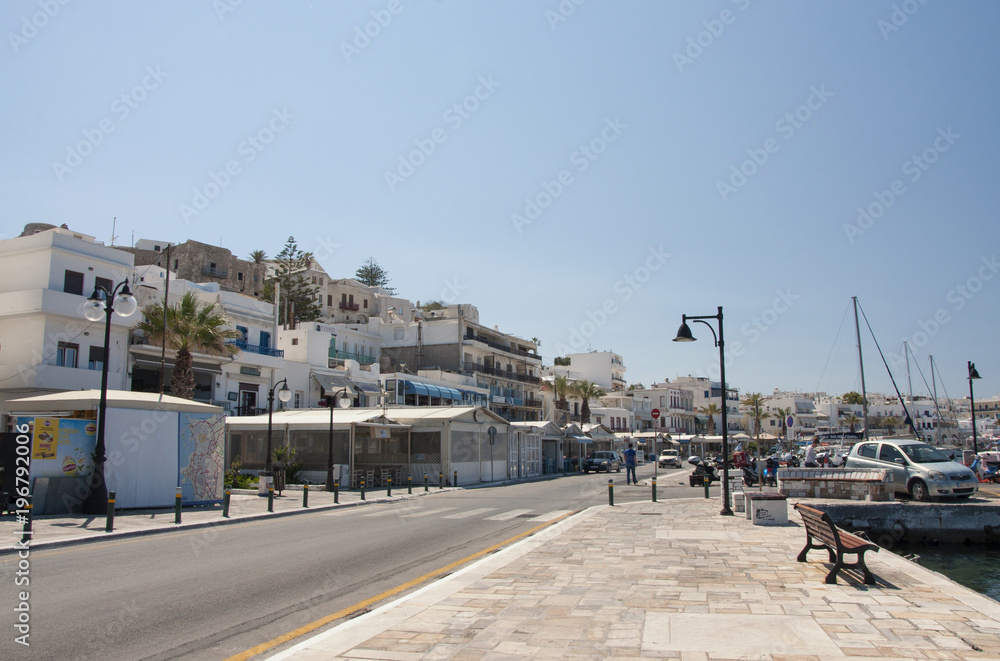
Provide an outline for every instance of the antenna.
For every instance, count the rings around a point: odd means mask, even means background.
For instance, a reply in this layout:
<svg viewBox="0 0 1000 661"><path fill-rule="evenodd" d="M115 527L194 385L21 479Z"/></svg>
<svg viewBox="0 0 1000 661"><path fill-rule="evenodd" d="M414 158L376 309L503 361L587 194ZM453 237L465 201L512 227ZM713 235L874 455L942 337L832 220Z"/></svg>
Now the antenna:
<svg viewBox="0 0 1000 661"><path fill-rule="evenodd" d="M113 225L111 237L111 246L114 246L116 241L118 237L119 236L115 234L116 224L116 217L113 217Z"/></svg>

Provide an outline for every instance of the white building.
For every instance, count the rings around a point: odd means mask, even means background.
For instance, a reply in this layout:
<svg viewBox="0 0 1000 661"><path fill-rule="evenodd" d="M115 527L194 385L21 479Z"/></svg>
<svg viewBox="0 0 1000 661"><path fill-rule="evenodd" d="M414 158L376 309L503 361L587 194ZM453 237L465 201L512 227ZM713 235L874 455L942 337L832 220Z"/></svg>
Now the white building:
<svg viewBox="0 0 1000 661"><path fill-rule="evenodd" d="M100 389L104 353L105 320L90 322L83 316L83 307L97 285L112 291L133 274L133 256L106 246L87 235L51 225L31 224L20 237L0 241L0 403L10 399L70 390ZM108 388L126 390L128 382L127 355L129 331L135 317L125 318L112 314L111 321Z"/></svg>
<svg viewBox="0 0 1000 661"><path fill-rule="evenodd" d="M607 392L626 390L625 373L626 369L622 356L610 351L592 351L587 353L579 353L567 354L564 358L569 360L570 365L554 365L545 367L545 373L555 376L565 376L572 381L584 380L595 383Z"/></svg>
<svg viewBox="0 0 1000 661"><path fill-rule="evenodd" d="M676 377L672 383L678 387L691 391L693 395L693 405L699 425L708 425L708 416L705 411L713 403L720 412L712 416L713 429L707 432L711 435L722 435L722 423L721 412L723 407L722 392L722 386L720 381L713 381L705 377L688 376ZM726 405L727 425L731 433L746 428L744 417L739 407L739 390L730 384L727 390L725 401Z"/></svg>

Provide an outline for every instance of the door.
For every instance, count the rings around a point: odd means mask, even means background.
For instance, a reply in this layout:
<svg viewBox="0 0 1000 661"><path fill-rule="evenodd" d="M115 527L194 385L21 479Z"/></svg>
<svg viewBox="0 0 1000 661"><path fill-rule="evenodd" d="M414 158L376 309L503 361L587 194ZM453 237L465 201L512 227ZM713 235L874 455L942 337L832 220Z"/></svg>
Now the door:
<svg viewBox="0 0 1000 661"><path fill-rule="evenodd" d="M241 390L239 403L240 413L243 415L252 415L256 413L257 403L257 391Z"/></svg>
<svg viewBox="0 0 1000 661"><path fill-rule="evenodd" d="M889 468L893 470L894 487L896 491L907 491L908 477L907 460L899 449L888 443L882 443L879 453L879 458L883 468Z"/></svg>

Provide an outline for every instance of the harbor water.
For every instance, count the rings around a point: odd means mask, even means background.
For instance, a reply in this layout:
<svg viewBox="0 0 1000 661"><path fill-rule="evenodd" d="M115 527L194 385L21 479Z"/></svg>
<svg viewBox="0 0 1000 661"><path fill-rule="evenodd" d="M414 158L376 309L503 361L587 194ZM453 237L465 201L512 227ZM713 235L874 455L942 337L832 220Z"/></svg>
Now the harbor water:
<svg viewBox="0 0 1000 661"><path fill-rule="evenodd" d="M959 547L945 548L936 549L924 549L917 551L920 565L944 575L962 585L1000 602L1000 549L994 547L969 549Z"/></svg>

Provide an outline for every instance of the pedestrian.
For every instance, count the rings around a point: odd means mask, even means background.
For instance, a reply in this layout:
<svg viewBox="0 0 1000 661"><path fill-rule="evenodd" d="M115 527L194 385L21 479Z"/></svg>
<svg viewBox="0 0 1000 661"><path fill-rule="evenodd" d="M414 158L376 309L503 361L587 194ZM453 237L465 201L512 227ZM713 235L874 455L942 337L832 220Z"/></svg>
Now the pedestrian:
<svg viewBox="0 0 1000 661"><path fill-rule="evenodd" d="M820 444L819 438L815 438L806 450L805 454L804 467L811 468L818 467L816 454Z"/></svg>
<svg viewBox="0 0 1000 661"><path fill-rule="evenodd" d="M637 484L636 471L636 452L633 448L631 442L629 442L624 453L626 468L626 478L627 484Z"/></svg>

